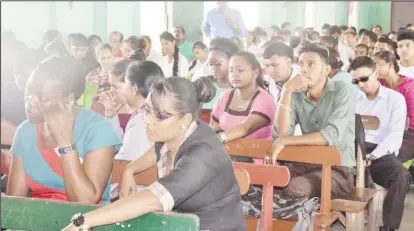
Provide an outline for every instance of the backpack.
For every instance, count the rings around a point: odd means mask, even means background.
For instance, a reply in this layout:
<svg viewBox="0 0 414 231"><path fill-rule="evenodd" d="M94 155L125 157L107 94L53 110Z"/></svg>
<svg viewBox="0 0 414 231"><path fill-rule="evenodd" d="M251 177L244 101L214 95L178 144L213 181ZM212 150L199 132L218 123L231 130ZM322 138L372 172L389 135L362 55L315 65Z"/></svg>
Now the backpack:
<svg viewBox="0 0 414 231"><path fill-rule="evenodd" d="M288 200L283 199L278 195L274 193L273 214L272 218L281 220L288 219L292 217L297 216L298 220L292 231L312 231L313 229L316 212L318 208L319 198L300 198ZM243 212L245 216L252 216L260 219L262 206L262 197L263 193L262 188L252 185L249 190L247 194L242 196L242 202ZM256 230L259 230L259 226L260 222L259 221Z"/></svg>

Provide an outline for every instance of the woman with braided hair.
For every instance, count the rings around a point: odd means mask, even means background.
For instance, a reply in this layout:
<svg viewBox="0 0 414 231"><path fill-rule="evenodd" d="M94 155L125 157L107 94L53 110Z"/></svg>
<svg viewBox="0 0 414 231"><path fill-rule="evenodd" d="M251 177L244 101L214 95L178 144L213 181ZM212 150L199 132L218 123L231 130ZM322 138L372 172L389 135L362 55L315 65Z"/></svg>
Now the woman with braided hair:
<svg viewBox="0 0 414 231"><path fill-rule="evenodd" d="M176 43L175 37L171 33L167 32L164 32L160 35L160 39L162 47L162 53L164 58L164 62L160 65L166 77L176 76L183 77L188 77L189 67L187 59L182 55L180 54L179 49Z"/></svg>

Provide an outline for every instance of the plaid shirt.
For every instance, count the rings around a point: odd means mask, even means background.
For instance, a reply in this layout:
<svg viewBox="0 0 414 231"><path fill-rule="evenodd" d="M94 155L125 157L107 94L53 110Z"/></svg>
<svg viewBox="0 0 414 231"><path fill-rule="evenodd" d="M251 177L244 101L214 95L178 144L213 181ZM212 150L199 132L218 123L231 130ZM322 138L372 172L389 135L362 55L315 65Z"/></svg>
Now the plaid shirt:
<svg viewBox="0 0 414 231"><path fill-rule="evenodd" d="M97 95L99 96L101 92L108 90L110 90L109 80L109 76L107 73L102 75L101 74L101 68L97 68L97 69L91 71L86 77L86 83L88 84L92 84L97 86Z"/></svg>

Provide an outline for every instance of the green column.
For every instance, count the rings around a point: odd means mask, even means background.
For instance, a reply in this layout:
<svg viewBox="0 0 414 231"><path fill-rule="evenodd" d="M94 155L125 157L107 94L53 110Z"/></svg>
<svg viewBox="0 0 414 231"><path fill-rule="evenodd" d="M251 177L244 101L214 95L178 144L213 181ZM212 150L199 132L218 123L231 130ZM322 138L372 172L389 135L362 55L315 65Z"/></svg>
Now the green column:
<svg viewBox="0 0 414 231"><path fill-rule="evenodd" d="M94 29L94 33L101 37L104 41L108 37L107 30L107 18L108 20L107 13L107 3L105 2L100 2L96 1L98 2L94 2L94 16L93 21Z"/></svg>
<svg viewBox="0 0 414 231"><path fill-rule="evenodd" d="M358 2L358 15L357 26L360 30L360 28L370 29L377 24L382 26L383 32L387 33L390 29L391 9L391 1L379 1L377 2Z"/></svg>
<svg viewBox="0 0 414 231"><path fill-rule="evenodd" d="M203 35L200 28L204 17L204 1L174 1L173 6L172 25L181 25L185 29L186 33L186 38L191 41L202 40Z"/></svg>
<svg viewBox="0 0 414 231"><path fill-rule="evenodd" d="M338 25L348 25L349 6L347 1L339 1L335 3L335 24Z"/></svg>
<svg viewBox="0 0 414 231"><path fill-rule="evenodd" d="M58 27L58 20L56 8L56 2L54 1L52 1L48 3L49 5L49 28L52 29L57 29Z"/></svg>

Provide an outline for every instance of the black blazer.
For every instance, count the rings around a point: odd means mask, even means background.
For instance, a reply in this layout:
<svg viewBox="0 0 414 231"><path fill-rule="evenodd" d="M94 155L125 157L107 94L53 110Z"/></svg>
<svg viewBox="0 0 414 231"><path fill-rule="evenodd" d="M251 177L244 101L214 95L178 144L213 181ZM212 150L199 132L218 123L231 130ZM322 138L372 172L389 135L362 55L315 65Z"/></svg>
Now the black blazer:
<svg viewBox="0 0 414 231"><path fill-rule="evenodd" d="M222 144L217 137L214 131L204 123L200 123L193 133L179 148L175 157L173 169L170 174L157 180L157 181L167 189L174 199L174 204L173 211L179 212L196 214L200 219L200 230L219 231L242 231L246 230L244 216L242 210L240 190L234 174L232 163ZM156 143L155 147L157 155L157 162L160 158L160 153L163 143Z"/></svg>

